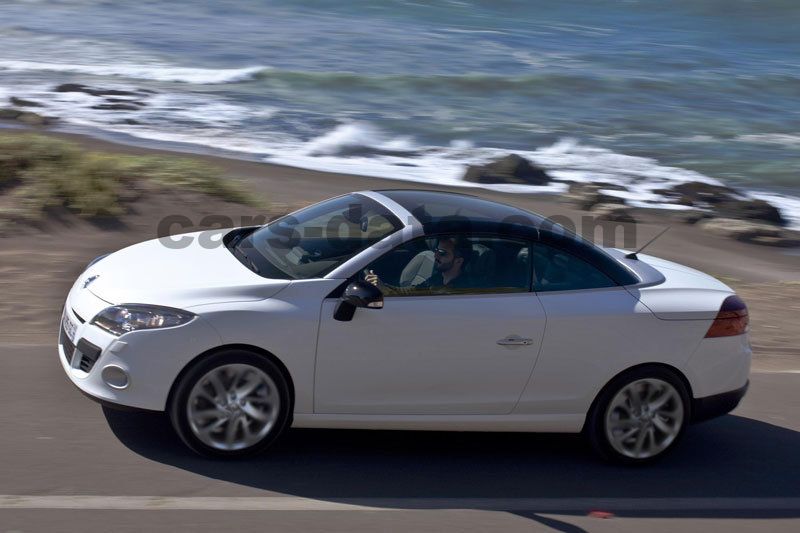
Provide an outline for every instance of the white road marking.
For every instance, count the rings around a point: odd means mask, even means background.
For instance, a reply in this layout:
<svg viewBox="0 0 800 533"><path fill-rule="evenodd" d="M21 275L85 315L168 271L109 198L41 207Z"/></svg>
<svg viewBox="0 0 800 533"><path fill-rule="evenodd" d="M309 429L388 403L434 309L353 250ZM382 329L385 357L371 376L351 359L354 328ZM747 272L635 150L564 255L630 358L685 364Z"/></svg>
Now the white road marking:
<svg viewBox="0 0 800 533"><path fill-rule="evenodd" d="M800 374L800 370L789 369L781 370L757 369L752 369L751 372L753 374Z"/></svg>
<svg viewBox="0 0 800 533"><path fill-rule="evenodd" d="M257 511L368 511L429 510L452 510L456 509L513 511L588 512L595 509L611 511L710 511L743 510L762 511L767 510L800 511L800 498L794 497L780 498L361 498L332 501L290 496L242 497L186 497L62 495L56 496L0 495L0 509L153 510Z"/></svg>

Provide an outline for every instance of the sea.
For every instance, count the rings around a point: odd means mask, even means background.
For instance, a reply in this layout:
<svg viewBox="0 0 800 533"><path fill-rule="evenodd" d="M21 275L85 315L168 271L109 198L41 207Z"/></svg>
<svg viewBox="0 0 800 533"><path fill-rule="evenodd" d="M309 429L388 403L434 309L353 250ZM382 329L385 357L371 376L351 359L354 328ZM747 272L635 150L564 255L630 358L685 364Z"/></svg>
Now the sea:
<svg viewBox="0 0 800 533"><path fill-rule="evenodd" d="M668 207L658 190L686 181L725 183L776 204L794 228L800 228L800 2L796 0L587 0L580 1L224 0L1 0L0 5L0 103L14 96L43 104L35 111L60 117L60 130L93 134L121 142L149 144L308 168L446 185L475 186L461 180L465 167L513 152L531 159L559 181L546 186L488 185L484 187L522 193L564 191L567 181L617 183L628 189L616 192L635 206ZM55 92L63 83L80 83L95 88L138 91L136 96L103 97L77 92ZM127 109L107 109L109 103L123 103Z"/></svg>

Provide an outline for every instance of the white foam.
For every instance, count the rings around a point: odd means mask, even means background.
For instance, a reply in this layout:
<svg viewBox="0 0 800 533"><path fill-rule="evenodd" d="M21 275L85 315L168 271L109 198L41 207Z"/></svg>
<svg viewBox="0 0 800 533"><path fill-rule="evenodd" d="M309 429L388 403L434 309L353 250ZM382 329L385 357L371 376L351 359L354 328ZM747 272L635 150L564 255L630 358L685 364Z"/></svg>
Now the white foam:
<svg viewBox="0 0 800 533"><path fill-rule="evenodd" d="M111 64L103 65L69 64L28 61L7 60L0 62L0 70L17 71L44 71L77 73L101 76L112 76L148 80L170 82L179 82L199 84L221 84L251 80L258 73L271 69L266 66L256 66L232 69L215 69L179 67L162 64Z"/></svg>
<svg viewBox="0 0 800 533"><path fill-rule="evenodd" d="M339 125L327 133L310 141L305 148L305 154L312 156L335 155L347 148L364 147L387 151L414 151L416 147L409 137L387 138L381 131L367 123L356 122Z"/></svg>
<svg viewBox="0 0 800 533"><path fill-rule="evenodd" d="M787 221L787 226L791 229L800 231L800 198L783 195L779 194L763 192L751 192L749 195L754 198L760 199L766 201L779 209L782 215Z"/></svg>
<svg viewBox="0 0 800 533"><path fill-rule="evenodd" d="M770 133L772 134L758 134L738 135L734 140L741 142L764 144L775 144L789 148L800 149L800 134L794 135L790 134Z"/></svg>

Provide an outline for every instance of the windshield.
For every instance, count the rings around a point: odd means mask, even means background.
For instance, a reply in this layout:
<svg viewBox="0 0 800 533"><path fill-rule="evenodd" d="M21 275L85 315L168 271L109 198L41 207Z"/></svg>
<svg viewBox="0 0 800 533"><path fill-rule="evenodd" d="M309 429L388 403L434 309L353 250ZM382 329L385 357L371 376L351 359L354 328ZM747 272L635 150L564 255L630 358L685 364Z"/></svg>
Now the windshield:
<svg viewBox="0 0 800 533"><path fill-rule="evenodd" d="M401 222L382 205L364 196L351 194L322 202L281 218L238 238L231 239L228 246L244 265L264 277L286 279L306 279L324 276L360 252L401 228Z"/></svg>

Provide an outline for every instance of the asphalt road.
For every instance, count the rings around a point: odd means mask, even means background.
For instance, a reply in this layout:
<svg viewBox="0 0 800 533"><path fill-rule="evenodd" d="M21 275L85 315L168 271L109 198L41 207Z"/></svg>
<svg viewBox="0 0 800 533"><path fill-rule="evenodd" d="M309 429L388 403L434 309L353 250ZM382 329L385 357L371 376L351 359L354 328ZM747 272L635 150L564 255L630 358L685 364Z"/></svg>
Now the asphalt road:
<svg viewBox="0 0 800 533"><path fill-rule="evenodd" d="M553 435L293 430L269 455L248 461L222 462L193 457L175 438L166 419L159 415L106 411L80 394L64 377L53 346L28 346L0 344L3 365L0 407L0 531L252 531L488 531L492 530L619 531L674 531L678 528L729 531L800 529L800 372L753 373L750 392L735 414L692 427L677 451L657 465L644 468L621 468L596 461L578 437ZM594 511L613 513L611 518L600 518Z"/></svg>

